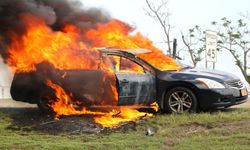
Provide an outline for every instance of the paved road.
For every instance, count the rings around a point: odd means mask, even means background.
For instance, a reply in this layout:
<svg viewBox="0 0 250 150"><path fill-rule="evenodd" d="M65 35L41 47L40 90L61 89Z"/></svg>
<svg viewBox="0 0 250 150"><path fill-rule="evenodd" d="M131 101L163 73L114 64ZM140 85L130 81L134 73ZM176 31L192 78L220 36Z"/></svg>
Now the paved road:
<svg viewBox="0 0 250 150"><path fill-rule="evenodd" d="M34 108L38 107L36 105L27 103L19 102L9 99L0 99L0 108ZM232 106L235 108L250 108L250 97L249 100L247 102L240 105Z"/></svg>
<svg viewBox="0 0 250 150"><path fill-rule="evenodd" d="M250 108L250 97L249 97L247 102L239 105L233 106L235 108Z"/></svg>
<svg viewBox="0 0 250 150"><path fill-rule="evenodd" d="M37 107L36 105L27 103L19 102L9 99L0 99L0 108L33 108Z"/></svg>

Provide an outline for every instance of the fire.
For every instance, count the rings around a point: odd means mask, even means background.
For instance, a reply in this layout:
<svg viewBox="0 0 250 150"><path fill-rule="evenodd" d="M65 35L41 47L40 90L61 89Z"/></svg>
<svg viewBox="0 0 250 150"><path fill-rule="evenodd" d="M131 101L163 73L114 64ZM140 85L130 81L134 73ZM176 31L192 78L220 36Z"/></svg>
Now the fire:
<svg viewBox="0 0 250 150"><path fill-rule="evenodd" d="M70 26L65 27L65 32L60 31L56 32L52 31L52 29L46 25L44 21L30 16L24 16L20 19L23 19L27 25L28 31L23 37L19 37L13 33L12 42L8 49L10 56L7 62L12 66L15 71L26 72L35 71L35 65L40 63L46 61L52 64L59 69L97 69L97 63L96 59L98 55L98 52L94 50L89 50L85 49L86 45L80 41L80 35L76 34L76 31L73 31L74 27Z"/></svg>
<svg viewBox="0 0 250 150"><path fill-rule="evenodd" d="M139 33L137 33L134 35L130 34L135 30L127 24L124 23L118 20L112 20L106 24L100 24L97 29L93 29L87 32L86 34L92 43L94 45L98 47L103 47L108 46L116 48L124 49L139 48L145 48L153 51L150 53L145 54L141 54L140 57L141 57L150 63L154 66L161 70L176 70L180 69L180 65L179 67L172 58L165 55L161 50L157 49L149 39L143 36Z"/></svg>
<svg viewBox="0 0 250 150"><path fill-rule="evenodd" d="M125 122L137 120L139 117L139 119L147 117L151 117L153 115L149 113L140 112L135 109L136 108L131 108L127 106L128 107L120 107L120 111L117 113L113 113L111 112L106 114L99 117L96 117L94 118L95 122L100 124L104 127L117 127L120 123Z"/></svg>
<svg viewBox="0 0 250 150"><path fill-rule="evenodd" d="M53 110L57 113L57 116L66 115L96 115L94 118L95 122L99 124L103 127L117 127L121 122L125 122L138 119L139 118L152 116L152 114L137 111L136 108L138 107L134 106L132 107L126 106L122 106L117 109L112 109L112 111L108 112L93 111L89 110L85 107L82 108L78 110L78 109L73 106L76 102L72 100L70 96L58 85L53 83L49 80L48 80L46 84L55 90L56 98L56 100L52 105Z"/></svg>
<svg viewBox="0 0 250 150"><path fill-rule="evenodd" d="M51 106L56 113L57 116L66 115L78 115L85 114L102 115L105 113L96 112L92 112L87 110L85 107L81 108L81 110L76 110L76 107L75 109L74 104L76 104L76 102L72 100L70 96L66 94L66 93L59 85L52 83L49 79L46 84L55 90L55 94L57 99L55 101Z"/></svg>
<svg viewBox="0 0 250 150"><path fill-rule="evenodd" d="M146 54L142 54L141 57L153 65L162 70L172 70L179 69L179 67L172 58L168 57L160 50L153 46L151 41L139 33L135 35L129 35L134 30L129 25L117 20L112 20L105 24L101 24L95 29L88 31L82 35L82 34L78 28L72 25L65 26L64 31L60 31L54 32L51 28L47 26L43 20L30 16L22 16L23 21L26 23L28 30L26 34L21 37L19 37L13 33L12 39L12 43L8 48L10 56L7 62L12 66L15 71L25 72L34 71L35 69L35 65L45 61L49 62L59 69L97 69L98 65L98 61L95 60L98 56L98 52L94 47L110 47L122 49L139 48L146 48L152 50L152 53Z"/></svg>
<svg viewBox="0 0 250 150"><path fill-rule="evenodd" d="M152 50L152 52L147 54L141 54L140 57L141 57L159 69L164 70L168 70L179 69L179 67L172 58L168 57L160 50L153 46L153 43L148 39L139 33L133 33L134 29L126 23L113 19L106 23L100 23L94 28L87 30L82 30L78 27L67 23L61 31L55 31L49 26L45 22L42 18L31 15L22 15L20 18L26 27L26 32L21 36L13 32L11 38L11 44L7 47L9 56L7 62L15 72L36 72L36 65L46 62L53 65L56 69L63 70L77 69L80 70L92 70L101 69L105 73L109 75L114 73L106 66L100 66L98 47L111 47L119 49L142 48L146 48ZM57 116L66 115L80 115L84 114L95 115L94 119L96 123L100 124L104 127L112 127L116 126L121 122L135 120L142 117L149 116L153 115L136 111L137 106L131 107L120 107L108 112L96 111L92 111L86 107L78 108L75 107L79 102L72 98L71 93L66 93L64 88L59 85L54 83L49 79L47 79L46 84L55 90L56 99L51 99L53 102L51 106ZM118 95L116 87L115 77L113 74L114 81L111 87L112 97L115 102L111 104L116 104L118 99ZM68 74L62 74L60 78L65 78ZM143 71L136 69L139 72L144 72ZM158 109L156 105L154 109Z"/></svg>

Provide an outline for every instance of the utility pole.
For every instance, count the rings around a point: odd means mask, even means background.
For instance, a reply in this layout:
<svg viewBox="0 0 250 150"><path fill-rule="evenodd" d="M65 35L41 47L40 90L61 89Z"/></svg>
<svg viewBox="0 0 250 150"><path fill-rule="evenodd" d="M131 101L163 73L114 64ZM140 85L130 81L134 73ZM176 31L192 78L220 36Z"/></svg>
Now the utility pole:
<svg viewBox="0 0 250 150"><path fill-rule="evenodd" d="M178 39L174 38L173 43L173 51L172 56L175 60L176 57L177 47L177 40Z"/></svg>

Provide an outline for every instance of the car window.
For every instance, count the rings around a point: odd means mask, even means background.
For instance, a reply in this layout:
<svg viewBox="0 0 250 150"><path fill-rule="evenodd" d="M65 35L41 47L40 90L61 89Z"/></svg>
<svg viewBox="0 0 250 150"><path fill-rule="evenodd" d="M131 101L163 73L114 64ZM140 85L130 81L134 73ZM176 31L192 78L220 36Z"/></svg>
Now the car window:
<svg viewBox="0 0 250 150"><path fill-rule="evenodd" d="M111 62L113 65L115 72L124 73L144 73L144 68L138 64L126 58L118 56L110 55L109 58Z"/></svg>

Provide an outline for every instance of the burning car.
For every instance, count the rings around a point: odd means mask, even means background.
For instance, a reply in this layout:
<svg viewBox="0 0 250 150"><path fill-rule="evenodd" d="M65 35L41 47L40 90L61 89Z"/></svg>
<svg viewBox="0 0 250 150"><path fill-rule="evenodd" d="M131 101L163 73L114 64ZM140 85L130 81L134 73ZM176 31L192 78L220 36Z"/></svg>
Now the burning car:
<svg viewBox="0 0 250 150"><path fill-rule="evenodd" d="M168 112L189 112L217 107L226 107L244 102L248 96L244 87L239 79L230 75L216 72L200 71L179 66L172 58L164 54L162 50L154 46L152 41L127 23L111 16L108 12L101 9L85 7L82 2L63 0L58 1L42 0L37 1L25 0L2 0L0 4L0 55L13 73L14 77L11 88L12 99L36 104L44 110L52 110L57 118L68 115L92 115L95 122L104 127L114 127L123 122L135 121L146 116L152 116L152 113L136 111L141 107L148 106ZM135 51L129 49L144 48L149 49L153 52L143 49ZM113 47L101 50L97 47Z"/></svg>
<svg viewBox="0 0 250 150"><path fill-rule="evenodd" d="M96 70L71 69L65 70L58 70L48 63L37 64L35 72L20 72L15 74L11 88L11 94L14 100L35 103L42 109L55 109L51 99L55 99L58 92L60 97L64 92L69 94L72 99L77 100L73 103L69 103L69 105L82 106L115 105L123 106L126 105L149 105L155 102L159 105L160 109L165 112L174 112L178 113L189 112L195 112L199 110L204 110L221 107L227 107L243 103L247 101L248 93L241 80L234 76L224 73L213 71L203 70L199 70L192 68L180 68L173 70L160 70L140 57L152 51L145 49L118 50L112 49L99 49L98 66ZM108 74L101 68L109 68L108 72L112 72L114 74ZM116 93L117 101L112 100L113 94L108 93ZM65 100L67 104L68 98L66 96ZM57 91L56 95L54 90Z"/></svg>

